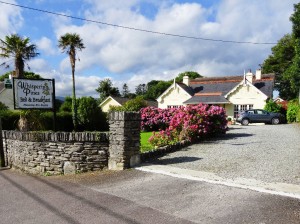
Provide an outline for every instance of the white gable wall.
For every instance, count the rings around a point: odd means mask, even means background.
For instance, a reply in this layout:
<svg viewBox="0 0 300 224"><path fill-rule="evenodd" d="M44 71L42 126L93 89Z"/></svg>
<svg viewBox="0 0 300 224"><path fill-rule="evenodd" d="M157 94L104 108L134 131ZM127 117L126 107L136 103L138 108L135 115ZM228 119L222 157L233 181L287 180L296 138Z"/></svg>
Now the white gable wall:
<svg viewBox="0 0 300 224"><path fill-rule="evenodd" d="M110 108L110 106L120 106L122 105L118 103L118 102L111 98L108 98L101 106L102 111L104 112L108 112Z"/></svg>
<svg viewBox="0 0 300 224"><path fill-rule="evenodd" d="M232 116L233 116L234 112L234 105L253 105L253 108L258 109L263 109L266 103L267 98L268 97L256 88L256 87L249 85L243 86L245 85L241 85L231 94L226 98L233 104L226 107L227 115Z"/></svg>
<svg viewBox="0 0 300 224"><path fill-rule="evenodd" d="M169 107L167 106L183 106L183 102L191 98L191 96L184 90L181 87L177 86L174 90L174 86L173 86L169 89L162 95L157 99L158 103L158 108L164 109Z"/></svg>

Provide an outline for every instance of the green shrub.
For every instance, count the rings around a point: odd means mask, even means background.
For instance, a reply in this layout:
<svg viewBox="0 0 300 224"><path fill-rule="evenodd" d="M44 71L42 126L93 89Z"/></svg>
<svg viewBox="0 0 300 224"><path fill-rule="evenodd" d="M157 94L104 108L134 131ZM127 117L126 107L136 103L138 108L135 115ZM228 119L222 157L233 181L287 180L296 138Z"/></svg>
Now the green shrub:
<svg viewBox="0 0 300 224"><path fill-rule="evenodd" d="M0 111L7 110L8 110L8 105L7 107L4 103L0 102Z"/></svg>
<svg viewBox="0 0 300 224"><path fill-rule="evenodd" d="M18 121L20 117L20 111L5 110L1 110L0 112L0 116L2 121L2 129L5 130L14 130L18 129Z"/></svg>
<svg viewBox="0 0 300 224"><path fill-rule="evenodd" d="M140 111L140 109L148 106L146 101L144 100L142 96L138 96L135 98L127 101L123 106L126 112L127 111L136 111L136 112Z"/></svg>
<svg viewBox="0 0 300 224"><path fill-rule="evenodd" d="M73 130L72 113L70 112L58 112L56 115L56 131L65 131L70 132ZM46 112L41 113L39 119L40 119L42 124L43 124L42 130L53 130L54 126L53 121L53 112L49 111L44 111Z"/></svg>
<svg viewBox="0 0 300 224"><path fill-rule="evenodd" d="M122 106L110 106L110 111L132 111L139 112L141 108L147 107L147 103L143 98L142 96L137 96L136 98L129 100Z"/></svg>
<svg viewBox="0 0 300 224"><path fill-rule="evenodd" d="M94 98L90 97L81 97L78 101L78 118L79 128L80 130L89 131L104 131L108 130L108 124L106 114L103 113L97 102Z"/></svg>
<svg viewBox="0 0 300 224"><path fill-rule="evenodd" d="M70 132L74 130L73 125L72 117L72 113L70 112L58 112L56 116L56 127L57 131L63 131Z"/></svg>
<svg viewBox="0 0 300 224"><path fill-rule="evenodd" d="M300 106L298 102L296 101L292 101L288 103L287 116L287 121L290 123L294 122L299 121L299 116Z"/></svg>
<svg viewBox="0 0 300 224"><path fill-rule="evenodd" d="M282 105L278 104L271 99L269 100L268 100L264 108L264 110L268 111L269 112L280 113L284 115L286 115L286 111L284 107Z"/></svg>
<svg viewBox="0 0 300 224"><path fill-rule="evenodd" d="M110 106L109 109L109 111L125 111L125 108L122 106Z"/></svg>

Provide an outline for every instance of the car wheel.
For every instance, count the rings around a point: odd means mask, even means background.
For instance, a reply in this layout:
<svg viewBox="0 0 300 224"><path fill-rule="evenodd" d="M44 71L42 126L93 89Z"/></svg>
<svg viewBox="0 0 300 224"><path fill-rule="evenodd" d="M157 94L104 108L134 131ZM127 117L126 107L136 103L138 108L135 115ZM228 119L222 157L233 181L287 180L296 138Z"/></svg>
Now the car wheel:
<svg viewBox="0 0 300 224"><path fill-rule="evenodd" d="M272 120L272 124L276 125L280 123L280 122L279 118L273 118Z"/></svg>
<svg viewBox="0 0 300 224"><path fill-rule="evenodd" d="M249 124L249 120L247 119L243 119L241 123L243 125L248 125Z"/></svg>

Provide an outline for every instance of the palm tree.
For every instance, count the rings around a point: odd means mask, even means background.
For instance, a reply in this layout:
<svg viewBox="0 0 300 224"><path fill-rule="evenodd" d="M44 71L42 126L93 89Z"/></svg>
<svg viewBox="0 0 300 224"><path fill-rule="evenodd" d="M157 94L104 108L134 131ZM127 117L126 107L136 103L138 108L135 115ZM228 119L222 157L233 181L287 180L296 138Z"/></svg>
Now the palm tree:
<svg viewBox="0 0 300 224"><path fill-rule="evenodd" d="M24 75L24 68L25 62L39 55L40 54L36 52L36 45L34 44L30 44L30 39L28 38L23 38L17 34L13 34L9 36L6 36L4 40L0 39L0 57L5 58L12 58L14 59L15 71L15 76L18 78L22 78ZM2 65L6 65L5 61ZM9 67L9 65L6 66Z"/></svg>
<svg viewBox="0 0 300 224"><path fill-rule="evenodd" d="M61 48L63 52L68 54L69 55L72 71L72 80L73 84L72 93L72 117L74 128L74 130L77 130L77 108L76 103L75 84L75 72L76 52L77 50L81 50L85 48L85 47L79 35L75 33L67 33L59 38L59 48Z"/></svg>

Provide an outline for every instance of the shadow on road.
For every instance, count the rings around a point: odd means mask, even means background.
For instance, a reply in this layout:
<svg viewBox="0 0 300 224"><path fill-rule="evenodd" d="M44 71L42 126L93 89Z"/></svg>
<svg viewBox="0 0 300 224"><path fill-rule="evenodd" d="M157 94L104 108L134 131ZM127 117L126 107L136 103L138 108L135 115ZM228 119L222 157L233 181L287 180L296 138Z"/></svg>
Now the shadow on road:
<svg viewBox="0 0 300 224"><path fill-rule="evenodd" d="M202 143L200 144L205 143L214 143L218 141L229 140L240 138L249 137L253 136L253 134L243 133L225 133L227 134L217 136L210 139L205 140L199 143Z"/></svg>
<svg viewBox="0 0 300 224"><path fill-rule="evenodd" d="M156 163L164 165L175 164L181 163L185 163L197 161L203 159L198 157L181 156L180 157L170 158L159 159L155 159L151 160L151 163L157 164Z"/></svg>
<svg viewBox="0 0 300 224"><path fill-rule="evenodd" d="M74 194L74 192L70 192L69 190L52 183L42 178L35 176L27 175L33 178L34 180L42 183L52 188L57 191L82 202L82 203L101 211L115 218L120 220L123 223L137 224L139 223L135 220L129 217L127 217L121 214L119 214L111 209L102 205L89 200L81 196ZM25 194L37 202L42 206L67 222L68 223L77 224L81 223L74 219L75 218L70 215L66 214L61 210L52 205L45 199L40 195L36 193L35 193L21 185L15 181L7 175L3 173L0 173L1 177L9 182Z"/></svg>

